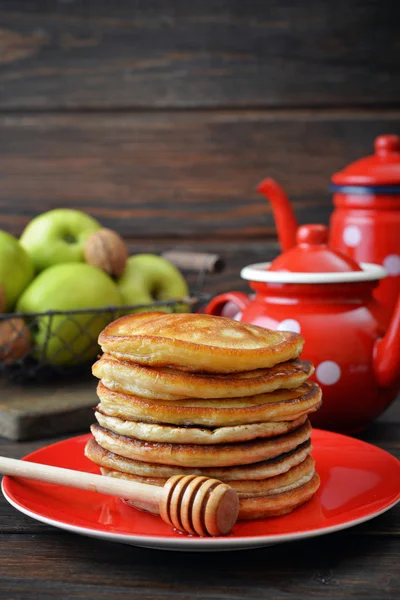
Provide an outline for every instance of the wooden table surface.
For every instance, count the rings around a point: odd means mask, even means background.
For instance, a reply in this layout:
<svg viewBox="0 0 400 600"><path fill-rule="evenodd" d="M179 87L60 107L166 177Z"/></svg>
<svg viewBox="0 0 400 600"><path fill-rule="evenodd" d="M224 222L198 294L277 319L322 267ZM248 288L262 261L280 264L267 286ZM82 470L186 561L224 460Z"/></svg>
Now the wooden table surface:
<svg viewBox="0 0 400 600"><path fill-rule="evenodd" d="M74 535L37 522L19 513L0 497L0 597L8 600L69 598L118 600L123 598L158 599L227 599L294 598L298 599L361 598L397 599L400 595L399 560L400 556L400 506L365 524L346 531L304 541L256 550L216 553L180 553L142 549ZM361 438L400 457L400 403L398 400ZM0 441L0 454L18 458L54 440L17 443L4 440Z"/></svg>

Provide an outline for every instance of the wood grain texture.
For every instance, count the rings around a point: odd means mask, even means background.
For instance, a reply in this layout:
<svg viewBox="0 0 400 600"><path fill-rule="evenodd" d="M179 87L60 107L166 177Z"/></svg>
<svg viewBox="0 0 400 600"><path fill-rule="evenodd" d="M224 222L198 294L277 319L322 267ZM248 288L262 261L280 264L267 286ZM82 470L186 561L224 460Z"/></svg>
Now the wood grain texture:
<svg viewBox="0 0 400 600"><path fill-rule="evenodd" d="M260 111L239 111L182 113L25 115L3 116L0 120L0 227L18 235L30 219L41 212L57 207L80 208L100 219L104 226L114 228L130 240L180 239L224 241L264 239L275 235L273 218L268 203L255 193L255 186L266 175L272 176L284 185L294 202L300 222L327 222L332 208L328 186L331 174L351 161L371 151L374 137L380 133L398 131L400 113L302 111L277 113Z"/></svg>
<svg viewBox="0 0 400 600"><path fill-rule="evenodd" d="M158 0L127 0L110 3L103 0L87 0L60 2L53 0L1 0L0 5L0 42L2 73L0 81L0 107L7 109L139 108L302 106L399 105L400 96L398 28L398 5L390 0L338 0L334 2L283 0L212 1Z"/></svg>
<svg viewBox="0 0 400 600"><path fill-rule="evenodd" d="M41 439L70 432L85 432L93 421L93 408L97 402L95 382L88 373L86 377L81 377L82 381L76 381L58 380L43 384L36 383L32 386L15 385L9 382L2 382L2 391L0 401L0 435L12 440Z"/></svg>
<svg viewBox="0 0 400 600"><path fill-rule="evenodd" d="M2 552L0 563L0 591L4 598L50 598L123 599L130 598L164 600L175 598L190 599L234 600L271 598L285 600L290 597L320 600L356 597L367 599L395 600L399 587L399 576L395 569L395 561L398 554L398 539L390 537L359 537L348 534L334 534L328 537L258 550L229 553L176 553L142 549L74 536L66 533L1 536L7 539L6 552ZM22 569L21 556L25 560Z"/></svg>

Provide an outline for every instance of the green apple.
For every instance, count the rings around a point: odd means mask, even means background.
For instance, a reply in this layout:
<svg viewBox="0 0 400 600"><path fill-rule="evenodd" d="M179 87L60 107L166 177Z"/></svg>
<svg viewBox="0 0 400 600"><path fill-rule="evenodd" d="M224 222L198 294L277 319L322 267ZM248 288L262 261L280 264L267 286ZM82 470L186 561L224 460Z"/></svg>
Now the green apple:
<svg viewBox="0 0 400 600"><path fill-rule="evenodd" d="M125 269L121 277L116 281L121 294L123 304L127 305L138 304L148 304L156 301L160 301L184 298L188 296L189 292L187 284L184 278L180 272L174 265L164 258L153 254L138 254L128 258ZM178 306L179 312L184 312L188 310L188 306L184 304ZM169 313L171 309L167 307L160 307L156 310L163 310Z"/></svg>
<svg viewBox="0 0 400 600"><path fill-rule="evenodd" d="M42 362L53 365L69 365L80 364L93 359L98 352L97 338L102 329L118 315L115 311L105 307L118 307L121 303L121 297L115 282L103 271L96 267L82 263L65 263L50 267L40 273L26 289L20 298L17 306L19 311L26 313L36 313L48 311L61 311L48 315L31 316L31 329L34 342L34 356ZM74 314L65 314L65 311L83 310L104 307L103 311L95 312L91 310Z"/></svg>
<svg viewBox="0 0 400 600"><path fill-rule="evenodd" d="M75 262L84 262L84 245L89 236L101 228L100 224L92 217L81 211L70 209L55 209L44 213L33 219L26 227L20 239L21 244L29 254L37 272L55 264Z"/></svg>
<svg viewBox="0 0 400 600"><path fill-rule="evenodd" d="M6 300L5 305L5 311L11 311L20 295L33 278L34 274L34 269L31 261L28 255L17 239L8 233L0 230L0 285L3 289Z"/></svg>

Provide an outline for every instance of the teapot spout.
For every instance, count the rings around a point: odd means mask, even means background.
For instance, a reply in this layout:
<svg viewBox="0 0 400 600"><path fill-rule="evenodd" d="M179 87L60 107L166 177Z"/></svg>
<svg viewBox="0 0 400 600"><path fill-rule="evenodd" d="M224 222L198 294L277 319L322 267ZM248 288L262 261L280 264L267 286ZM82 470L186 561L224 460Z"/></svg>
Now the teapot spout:
<svg viewBox="0 0 400 600"><path fill-rule="evenodd" d="M375 372L379 385L383 387L390 387L400 381L400 295L389 327L384 337L377 340L374 347L374 355L373 359Z"/></svg>
<svg viewBox="0 0 400 600"><path fill-rule="evenodd" d="M279 240L283 251L289 250L296 245L296 233L298 225L292 208L289 199L280 185L271 178L265 178L257 187L257 191L269 200L272 205L273 212Z"/></svg>

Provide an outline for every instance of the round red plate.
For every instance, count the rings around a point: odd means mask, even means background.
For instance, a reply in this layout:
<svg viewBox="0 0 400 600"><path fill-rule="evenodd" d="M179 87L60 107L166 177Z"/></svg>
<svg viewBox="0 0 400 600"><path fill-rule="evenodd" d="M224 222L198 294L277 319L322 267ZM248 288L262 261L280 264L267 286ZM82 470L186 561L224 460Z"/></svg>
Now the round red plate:
<svg viewBox="0 0 400 600"><path fill-rule="evenodd" d="M393 456L374 446L350 437L315 429L312 435L313 453L321 480L321 487L313 499L292 513L283 517L249 522L239 522L227 538L197 538L177 532L157 517L130 507L119 499L93 492L85 491L19 478L4 477L2 487L6 499L18 510L40 521L77 533L120 542L142 546L175 550L228 550L257 547L320 535L350 527L370 519L384 512L396 504L400 498L400 462ZM29 461L89 472L99 472L98 468L84 456L84 446L90 435L85 435L66 440L43 448L25 457Z"/></svg>

